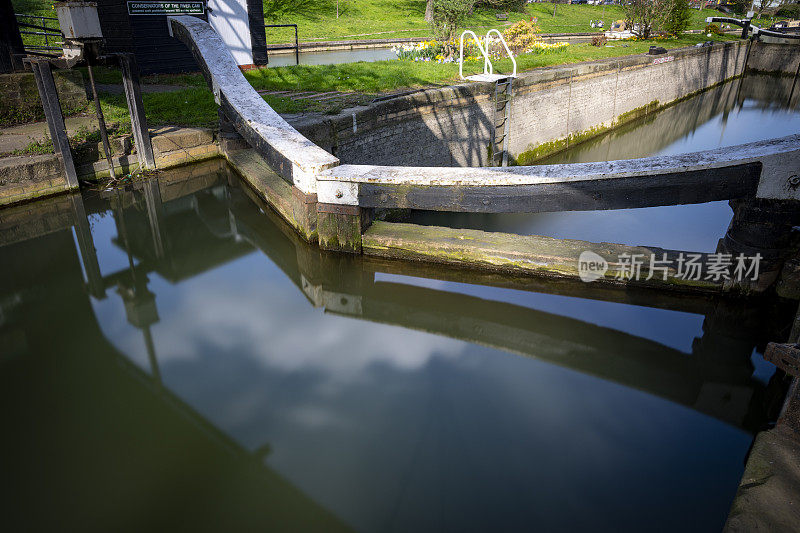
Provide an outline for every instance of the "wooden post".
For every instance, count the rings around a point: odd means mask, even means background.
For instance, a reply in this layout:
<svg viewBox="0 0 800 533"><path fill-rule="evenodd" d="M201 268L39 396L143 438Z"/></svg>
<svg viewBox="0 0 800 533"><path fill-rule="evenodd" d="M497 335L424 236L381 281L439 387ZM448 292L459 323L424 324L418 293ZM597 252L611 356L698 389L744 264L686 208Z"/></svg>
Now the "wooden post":
<svg viewBox="0 0 800 533"><path fill-rule="evenodd" d="M371 210L354 206L317 203L317 229L320 247L326 250L354 253L361 253L362 247L362 234L371 221Z"/></svg>
<svg viewBox="0 0 800 533"><path fill-rule="evenodd" d="M132 53L118 54L122 75L123 83L130 115L132 130L136 146L137 158L142 169L156 169L152 145L142 101L139 72L138 66Z"/></svg>
<svg viewBox="0 0 800 533"><path fill-rule="evenodd" d="M145 181L143 185L143 190L146 203L146 207L151 230L155 254L158 259L163 259L165 255L165 240L161 228L164 217L164 210L160 192L159 183L158 179L151 179Z"/></svg>
<svg viewBox="0 0 800 533"><path fill-rule="evenodd" d="M746 20L742 26L742 30L741 39L747 39L751 23L751 21L750 20Z"/></svg>
<svg viewBox="0 0 800 533"><path fill-rule="evenodd" d="M252 55L254 65L266 65L268 61L267 49L265 33L263 6L262 0L247 0L247 6Z"/></svg>
<svg viewBox="0 0 800 533"><path fill-rule="evenodd" d="M61 160L68 187L71 189L79 187L75 166L70 147L56 87L49 62L45 60L35 60L30 62L36 81L55 152Z"/></svg>
<svg viewBox="0 0 800 533"><path fill-rule="evenodd" d="M10 73L16 70L22 70L23 67L20 56L24 54L24 47L14 13L12 4L10 0L0 0L0 73Z"/></svg>
<svg viewBox="0 0 800 533"><path fill-rule="evenodd" d="M81 257L86 275L90 294L96 298L101 299L105 297L105 286L103 280L91 231L85 209L82 197L79 192L72 195L71 199L75 221L74 226Z"/></svg>

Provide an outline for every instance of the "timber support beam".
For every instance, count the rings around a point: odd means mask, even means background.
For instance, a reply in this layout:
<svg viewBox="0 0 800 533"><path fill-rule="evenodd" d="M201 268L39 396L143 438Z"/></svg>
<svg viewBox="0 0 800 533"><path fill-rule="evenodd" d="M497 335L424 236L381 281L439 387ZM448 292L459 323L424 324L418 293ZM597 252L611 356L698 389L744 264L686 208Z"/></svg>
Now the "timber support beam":
<svg viewBox="0 0 800 533"><path fill-rule="evenodd" d="M317 229L320 248L327 250L360 254L362 250L362 234L371 221L371 210L353 206L317 203Z"/></svg>

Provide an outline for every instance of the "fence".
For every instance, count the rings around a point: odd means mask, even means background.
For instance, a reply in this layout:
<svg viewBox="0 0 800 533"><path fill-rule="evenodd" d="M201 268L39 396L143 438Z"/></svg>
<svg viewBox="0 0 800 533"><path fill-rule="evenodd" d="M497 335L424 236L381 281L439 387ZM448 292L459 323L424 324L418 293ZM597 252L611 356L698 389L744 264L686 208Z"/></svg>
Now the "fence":
<svg viewBox="0 0 800 533"><path fill-rule="evenodd" d="M298 29L297 24L271 24L269 25L265 24L264 28L274 28L289 27L294 28L295 40L294 46L267 46L268 53L270 51L295 49L296 62L299 66L299 50Z"/></svg>
<svg viewBox="0 0 800 533"><path fill-rule="evenodd" d="M26 52L38 55L53 51L61 52L61 41L62 35L59 27L57 18L37 15L31 15L14 13L18 22L17 22ZM47 27L48 23L52 24L54 22L56 27ZM40 24L35 24L35 22L40 22Z"/></svg>

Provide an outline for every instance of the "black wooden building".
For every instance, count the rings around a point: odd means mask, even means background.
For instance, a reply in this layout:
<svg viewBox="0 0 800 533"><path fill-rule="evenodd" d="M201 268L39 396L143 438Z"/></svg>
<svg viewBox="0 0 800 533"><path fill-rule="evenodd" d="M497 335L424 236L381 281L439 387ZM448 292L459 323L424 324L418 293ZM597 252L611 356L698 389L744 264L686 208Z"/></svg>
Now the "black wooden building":
<svg viewBox="0 0 800 533"><path fill-rule="evenodd" d="M167 24L167 14L132 14L131 4L143 4L143 2L132 2L128 0L94 0L98 7L98 12L103 35L105 40L105 51L109 53L120 52L134 53L143 74L185 72L199 70L188 48L169 34ZM241 66L262 65L267 63L267 52L264 27L262 0L203 0L192 4L201 4L202 14L193 15L208 21L208 4L212 4L221 12L228 11L227 7L235 7L241 14L246 7L246 20L239 25L249 27L249 39L252 49L252 64L246 64ZM16 41L5 36L2 40L4 44L0 50L6 57ZM166 6L190 2L152 2L152 6ZM11 10L10 0L0 0L7 7L6 12ZM0 28L5 33L12 31L10 26ZM7 14L3 13L5 19Z"/></svg>
<svg viewBox="0 0 800 533"><path fill-rule="evenodd" d="M166 14L154 15L129 15L128 0L96 0L103 34L106 40L106 52L134 52L142 73L171 73L197 70L197 66L189 50L180 42L170 36L167 27ZM253 47L253 63L257 65L266 63L267 55L263 15L263 5L261 0L246 0L250 26L250 36ZM202 15L192 15L208 20L208 12Z"/></svg>

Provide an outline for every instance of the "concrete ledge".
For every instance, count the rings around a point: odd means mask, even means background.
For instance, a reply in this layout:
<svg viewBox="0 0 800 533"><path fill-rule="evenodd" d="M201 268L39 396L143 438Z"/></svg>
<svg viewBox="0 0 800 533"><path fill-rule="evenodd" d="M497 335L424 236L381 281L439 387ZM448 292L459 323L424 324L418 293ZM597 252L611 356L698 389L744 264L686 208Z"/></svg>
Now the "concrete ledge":
<svg viewBox="0 0 800 533"><path fill-rule="evenodd" d="M746 467L724 529L725 532L743 532L761 531L794 533L800 523L800 378L795 378L792 383L781 416L775 429L758 433L749 455Z"/></svg>
<svg viewBox="0 0 800 533"><path fill-rule="evenodd" d="M32 156L25 155L0 158L0 206L32 200L61 193L67 190L61 160L54 154L43 154ZM157 169L163 170L200 162L221 157L211 129L201 128L163 127L154 129L152 135ZM76 170L80 179L91 181L110 176L109 166L101 151L93 152L90 160L82 159ZM130 173L140 168L137 157L129 153L119 139L114 139L118 145L116 151L123 153L112 158L117 172Z"/></svg>
<svg viewBox="0 0 800 533"><path fill-rule="evenodd" d="M213 130L207 128L185 127L176 127L170 126L151 129L151 140L153 146L156 166L157 170L164 170L220 157L220 151L215 139ZM94 180L110 176L109 168L106 160L101 155L95 160L82 162L77 170L80 180ZM129 173L139 168L138 158L130 153L113 157L112 159L118 172Z"/></svg>
<svg viewBox="0 0 800 533"><path fill-rule="evenodd" d="M64 176L62 163L55 154L44 154L36 156L19 156L0 159L0 206L4 206L62 193L70 189Z"/></svg>
<svg viewBox="0 0 800 533"><path fill-rule="evenodd" d="M674 268L668 269L665 280L662 272L654 272L651 280L645 280L650 273L643 264L638 280L619 277L625 269L619 257L636 254L648 259L653 255L660 260L665 256L674 264L680 252L653 247L637 247L615 244L510 234L377 221L362 235L362 248L364 255L406 260L439 263L471 269L478 269L551 278L579 279L579 259L584 252L590 252L607 262L608 270L591 284L642 287L655 287L668 290L688 292L717 293L730 289L721 281L702 280L692 281L679 278ZM698 254L702 263L707 263L709 254Z"/></svg>

